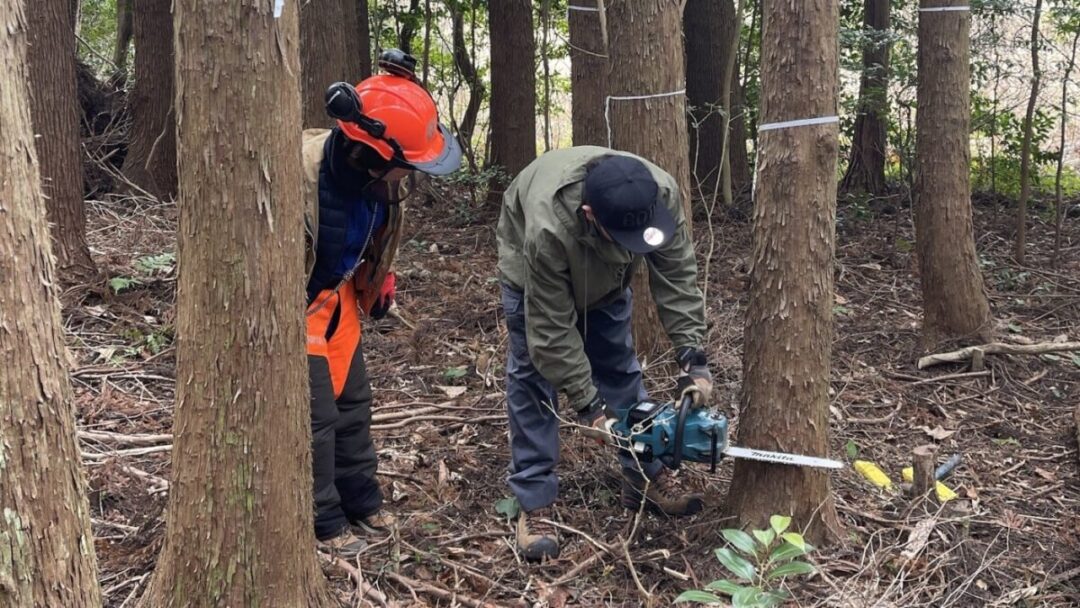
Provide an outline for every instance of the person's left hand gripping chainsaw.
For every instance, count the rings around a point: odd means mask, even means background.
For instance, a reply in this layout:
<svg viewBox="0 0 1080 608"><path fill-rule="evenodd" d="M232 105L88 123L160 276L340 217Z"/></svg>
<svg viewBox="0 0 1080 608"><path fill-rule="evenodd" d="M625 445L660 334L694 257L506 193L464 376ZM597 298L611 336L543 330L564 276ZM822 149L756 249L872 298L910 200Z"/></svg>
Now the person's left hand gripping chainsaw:
<svg viewBox="0 0 1080 608"><path fill-rule="evenodd" d="M677 380L677 391L681 398L690 395L694 408L703 407L711 401L713 386L712 376L707 363L707 358L704 352L692 347L681 347L676 354L677 362L681 372Z"/></svg>

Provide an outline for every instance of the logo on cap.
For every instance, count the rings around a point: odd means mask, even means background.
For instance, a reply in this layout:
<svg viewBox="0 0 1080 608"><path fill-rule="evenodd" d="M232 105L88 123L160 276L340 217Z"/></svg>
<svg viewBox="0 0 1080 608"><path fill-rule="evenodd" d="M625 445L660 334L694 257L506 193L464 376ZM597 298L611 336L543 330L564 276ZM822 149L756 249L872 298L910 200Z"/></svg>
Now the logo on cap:
<svg viewBox="0 0 1080 608"><path fill-rule="evenodd" d="M664 242L665 236L663 231L654 227L645 228L642 237L645 243L653 247L658 247Z"/></svg>

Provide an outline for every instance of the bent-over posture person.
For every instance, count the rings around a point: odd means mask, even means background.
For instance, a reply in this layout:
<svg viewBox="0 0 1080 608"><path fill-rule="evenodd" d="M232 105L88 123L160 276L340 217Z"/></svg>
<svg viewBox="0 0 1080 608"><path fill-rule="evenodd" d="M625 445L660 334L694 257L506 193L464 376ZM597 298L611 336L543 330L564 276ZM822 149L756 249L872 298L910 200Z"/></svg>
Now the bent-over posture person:
<svg viewBox="0 0 1080 608"><path fill-rule="evenodd" d="M692 392L698 405L709 399L713 384L702 345L706 329L703 297L697 285L697 266L677 184L672 176L640 157L600 147L583 146L549 152L532 163L512 183L505 194L497 233L503 305L509 334L507 387L511 456L509 484L523 509L517 521L516 546L530 560L552 559L560 553L556 529L544 520L554 519L558 490L559 422L556 412L557 392L564 392L579 423L593 436L603 440L615 415L647 397L631 335L632 294L629 286L636 267L643 262L648 265L652 295L682 371L679 390ZM702 509L702 495L678 492L659 461L640 466L629 453L621 452L623 507L637 510L644 496L649 510L671 516L690 515Z"/></svg>

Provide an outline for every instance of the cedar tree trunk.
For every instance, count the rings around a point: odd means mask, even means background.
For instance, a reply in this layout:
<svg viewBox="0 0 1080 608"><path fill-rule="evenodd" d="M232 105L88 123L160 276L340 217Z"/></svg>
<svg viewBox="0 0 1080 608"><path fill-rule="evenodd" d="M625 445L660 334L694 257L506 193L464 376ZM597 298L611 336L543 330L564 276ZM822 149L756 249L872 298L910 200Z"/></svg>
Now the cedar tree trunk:
<svg viewBox="0 0 1080 608"><path fill-rule="evenodd" d="M0 278L0 417L0 606L18 608L73 606L93 608L101 605L87 499L76 438L72 393L67 375L68 363L57 296L59 292L31 126L27 60L27 19L29 11L22 0L0 1L0 62L7 72L4 85L0 87ZM68 5L61 3L62 15L66 20Z"/></svg>
<svg viewBox="0 0 1080 608"><path fill-rule="evenodd" d="M863 70L861 74L857 118L854 126L851 151L847 169L842 180L841 190L847 193L864 193L879 197L885 193L886 131L888 110L889 46L887 38L890 32L890 0L864 0L864 34L868 37L863 49Z"/></svg>
<svg viewBox="0 0 1080 608"><path fill-rule="evenodd" d="M686 74L687 100L691 107L692 122L689 126L689 149L694 187L702 189L702 195L711 195L719 183L725 132L723 110L723 81L726 65L733 50L739 49L733 40L736 32L736 11L732 0L688 0L684 15L684 26L686 49ZM731 161L733 187L737 191L749 183L749 176L742 94L737 64L730 81L731 131L732 136L729 152Z"/></svg>
<svg viewBox="0 0 1080 608"><path fill-rule="evenodd" d="M503 0L489 4L491 43L491 96L490 107L492 164L502 167L511 179L536 157L536 110L535 40L533 34L532 6L530 0ZM495 188L501 190L504 183Z"/></svg>
<svg viewBox="0 0 1080 608"><path fill-rule="evenodd" d="M26 10L29 39L30 106L43 190L47 200L48 217L52 227L53 248L62 282L66 282L71 273L90 274L95 269L86 242L82 173L82 158L76 89L75 62L76 52L70 3L66 0L35 0Z"/></svg>
<svg viewBox="0 0 1080 608"><path fill-rule="evenodd" d="M923 346L931 350L946 341L985 342L990 338L991 315L974 243L970 189L969 96L970 12L966 11L920 12L918 35L918 74L916 134L915 226L924 312ZM923 7L966 6L967 0L920 0Z"/></svg>
<svg viewBox="0 0 1080 608"><path fill-rule="evenodd" d="M304 254L300 111L298 2L285 2L280 18L272 16L274 1L175 0L180 225L177 318L177 391L172 474L164 547L144 603L151 608L216 608L221 606L318 607L331 605L314 553L310 421L303 318ZM206 32L240 32L244 35L208 36Z"/></svg>
<svg viewBox="0 0 1080 608"><path fill-rule="evenodd" d="M632 96L670 93L684 88L684 58L681 32L683 0L608 0L606 4L610 45L609 94L613 96ZM679 94L643 100L612 100L610 110L612 148L636 154L653 162L676 178L680 188L687 227L692 223L690 203L690 182L685 95ZM663 349L665 335L649 290L647 268L641 264L632 284L635 301L633 316L634 339L638 352L651 359Z"/></svg>
<svg viewBox="0 0 1080 608"><path fill-rule="evenodd" d="M570 43L572 112L572 137L574 146L587 145L606 146L608 142L604 118L604 101L607 94L608 58L602 35L600 12L595 11L569 10L568 14ZM596 7L599 0L573 0L572 6Z"/></svg>
<svg viewBox="0 0 1080 608"><path fill-rule="evenodd" d="M124 175L140 188L161 199L175 197L177 189L176 126L174 92L173 16L170 11L171 0L134 0L135 72L135 82L128 100L132 118L130 144L123 168Z"/></svg>
<svg viewBox="0 0 1080 608"><path fill-rule="evenodd" d="M838 128L837 123L765 131L761 132L753 231L749 298L744 341L742 412L737 440L740 446L820 456L828 455L830 358L833 338L833 284ZM836 115L838 100L838 0L763 0L762 66L762 124ZM821 469L736 460L727 506L742 524L760 528L772 513L792 516L798 528L804 528L809 539L822 543L837 537L839 524L830 488L829 473Z"/></svg>
<svg viewBox="0 0 1080 608"><path fill-rule="evenodd" d="M355 83L363 78L361 59L363 53L360 38L354 30L340 26L342 24L358 22L358 3L354 0L311 0L301 3L301 53L303 96L303 124L305 128L331 126L335 122L325 113L325 93L330 84L340 81Z"/></svg>

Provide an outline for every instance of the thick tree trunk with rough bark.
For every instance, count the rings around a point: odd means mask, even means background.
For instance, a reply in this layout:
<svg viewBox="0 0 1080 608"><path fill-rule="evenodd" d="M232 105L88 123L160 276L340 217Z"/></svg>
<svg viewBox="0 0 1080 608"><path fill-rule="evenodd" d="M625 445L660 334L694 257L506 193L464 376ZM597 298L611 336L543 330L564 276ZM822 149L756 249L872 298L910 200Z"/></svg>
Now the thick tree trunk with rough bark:
<svg viewBox="0 0 1080 608"><path fill-rule="evenodd" d="M652 99L610 100L612 148L634 153L653 162L676 178L679 184L687 223L691 223L690 184L685 94L678 92L685 86L682 35L682 0L606 0L610 41L609 93L614 97L663 95ZM647 270L643 264L634 277L633 288L635 300L633 323L634 338L638 352L650 359L664 348L665 335L649 290Z"/></svg>
<svg viewBox="0 0 1080 608"><path fill-rule="evenodd" d="M1030 46L1032 65L1031 88L1022 129L1020 180L1020 192L1017 209L1015 249L1014 256L1017 263L1024 265L1026 256L1027 208L1031 190L1031 178L1033 123L1039 92L1041 76L1039 60L1039 26L1041 14L1042 0L1036 0L1031 31Z"/></svg>
<svg viewBox="0 0 1080 608"><path fill-rule="evenodd" d="M310 427L303 322L304 251L301 158L298 3L286 2L279 18L273 17L274 1L175 0L180 195L179 266L177 313L177 398L171 487L164 547L143 605L154 608L215 608L221 606L316 607L331 606L314 552ZM234 32L238 35L207 36L207 32Z"/></svg>
<svg viewBox="0 0 1080 608"><path fill-rule="evenodd" d="M846 193L865 193L880 197L885 191L886 137L888 106L889 62L890 0L864 0L864 33L867 39L863 49L863 69L860 81L858 112L853 132L852 145L847 169L842 180L841 189Z"/></svg>
<svg viewBox="0 0 1080 608"><path fill-rule="evenodd" d="M600 13L596 10L583 10L571 9L568 13L570 41L572 113L572 138L574 146L587 145L607 146L607 137L604 118L604 101L607 94L608 58L602 35ZM572 0L569 5L588 9L597 9L599 0Z"/></svg>
<svg viewBox="0 0 1080 608"><path fill-rule="evenodd" d="M969 93L970 15L967 11L920 12L919 21L915 206L915 223L924 313L923 346L931 350L944 342L957 340L968 343L986 342L990 339L991 316L982 276L978 265L973 233L969 167L970 157L969 135L970 117ZM922 7L967 6L967 0L921 0Z"/></svg>
<svg viewBox="0 0 1080 608"><path fill-rule="evenodd" d="M532 4L529 0L503 0L489 4L491 40L491 94L490 107L491 141L491 162L505 170L511 179L536 157L536 110L535 42L533 33ZM501 190L504 183L495 188Z"/></svg>
<svg viewBox="0 0 1080 608"><path fill-rule="evenodd" d="M687 100L691 107L691 123L689 127L689 150L694 187L701 189L703 195L709 196L718 189L725 135L723 109L724 75L733 50L739 50L733 39L737 31L735 6L731 0L688 0L684 14L684 26L686 49L686 76ZM730 129L732 134L730 152L733 190L738 191L750 181L742 96L738 65L731 72L728 103L731 107Z"/></svg>
<svg viewBox="0 0 1080 608"><path fill-rule="evenodd" d="M303 124L305 128L331 126L335 122L325 113L325 95L329 84L340 81L355 83L363 78L361 62L362 50L358 32L341 25L358 22L358 3L354 0L310 0L301 4L301 54L303 97Z"/></svg>
<svg viewBox="0 0 1080 608"><path fill-rule="evenodd" d="M833 337L833 280L838 126L834 123L762 131L753 226L749 303L746 315L743 390L738 442L741 446L819 456L828 455L830 357ZM762 124L837 115L838 97L838 0L763 0L762 68ZM806 528L808 538L821 543L836 537L839 527L827 471L737 459L727 505L742 525L761 527L773 513L793 516L797 528Z"/></svg>
<svg viewBox="0 0 1080 608"><path fill-rule="evenodd" d="M31 125L29 79L27 64L27 15L23 0L0 1L0 63L7 73L0 94L0 278L0 419L0 606L15 608L70 606L93 608L101 605L87 500L75 430L72 394L67 375L68 361L57 298L59 293ZM61 4L66 19L68 6Z"/></svg>
<svg viewBox="0 0 1080 608"><path fill-rule="evenodd" d="M89 274L95 269L86 243L80 137L75 69L75 40L71 18L71 4L66 0L36 0L26 11L30 45L28 53L31 92L30 105L43 190L47 200L49 221L52 226L53 248L62 281L70 280L72 273Z"/></svg>
<svg viewBox="0 0 1080 608"><path fill-rule="evenodd" d="M129 99L129 105L132 118L130 143L123 167L123 174L138 187L161 199L175 196L177 191L176 122L174 91L173 15L170 10L171 0L134 0L135 80Z"/></svg>

